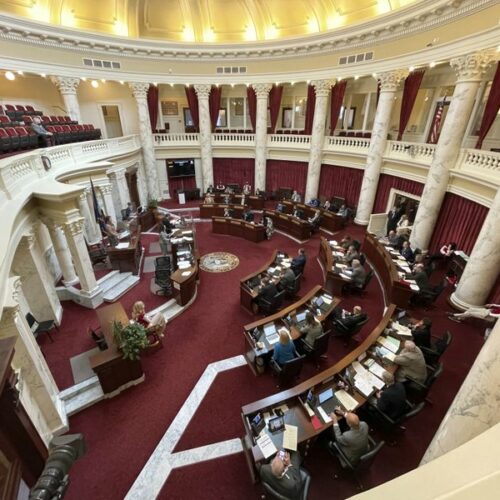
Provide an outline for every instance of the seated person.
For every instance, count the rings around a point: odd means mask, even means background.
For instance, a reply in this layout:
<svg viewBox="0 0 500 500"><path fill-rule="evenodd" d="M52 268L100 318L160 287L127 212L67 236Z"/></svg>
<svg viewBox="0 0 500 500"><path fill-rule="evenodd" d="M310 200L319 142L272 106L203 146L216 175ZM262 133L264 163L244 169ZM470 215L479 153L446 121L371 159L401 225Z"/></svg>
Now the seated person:
<svg viewBox="0 0 500 500"><path fill-rule="evenodd" d="M295 203L301 203L301 195L295 190L294 190L291 197L291 201Z"/></svg>
<svg viewBox="0 0 500 500"><path fill-rule="evenodd" d="M31 129L37 134L38 138L39 145L42 147L46 147L51 145L52 138L53 134L45 129L42 123L40 116L33 116L32 119Z"/></svg>
<svg viewBox="0 0 500 500"><path fill-rule="evenodd" d="M309 223L313 225L319 225L321 216L321 214L320 210L316 210L314 215L313 217L308 219Z"/></svg>
<svg viewBox="0 0 500 500"><path fill-rule="evenodd" d="M404 241L402 247L400 251L400 254L410 263L414 261L414 253L412 249L411 250L410 242L408 241Z"/></svg>
<svg viewBox="0 0 500 500"><path fill-rule="evenodd" d="M291 263L291 267L293 271L296 276L301 273L303 272L306 262L306 256L304 248L300 248L296 257L293 258Z"/></svg>
<svg viewBox="0 0 500 500"><path fill-rule="evenodd" d="M406 391L404 385L400 382L395 382L394 376L389 371L383 371L382 378L385 384L385 388L376 392L375 395L375 406L386 415L393 420L398 420L406 411Z"/></svg>
<svg viewBox="0 0 500 500"><path fill-rule="evenodd" d="M296 451L291 454L281 449L269 464L264 464L260 469L260 476L262 481L268 484L277 492L285 497L293 499L300 497L303 485L299 467L300 463L300 456Z"/></svg>
<svg viewBox="0 0 500 500"><path fill-rule="evenodd" d="M354 245L351 244L346 252L343 257L343 262L349 265L351 264L354 259L360 260L359 259L359 254Z"/></svg>
<svg viewBox="0 0 500 500"><path fill-rule="evenodd" d="M254 214L249 210L247 210L242 213L242 219L248 222L253 222L254 218Z"/></svg>
<svg viewBox="0 0 500 500"><path fill-rule="evenodd" d="M409 234L410 230L409 229L410 223L407 215L403 214L397 223L396 230L397 234Z"/></svg>
<svg viewBox="0 0 500 500"><path fill-rule="evenodd" d="M250 185L247 180L243 186L243 191L242 189L243 195L247 195L247 196L251 194L251 185Z"/></svg>
<svg viewBox="0 0 500 500"><path fill-rule="evenodd" d="M487 304L483 307L471 307L463 312L459 313L449 314L448 318L454 321L459 322L466 318L471 317L481 319L493 319L495 320L500 317L500 305L496 304Z"/></svg>
<svg viewBox="0 0 500 500"><path fill-rule="evenodd" d="M362 422L356 414L351 412L347 412L343 413L344 418L349 430L342 432L339 425L337 413L342 413L338 406L330 415L333 423L333 428L335 440L342 451L351 463L356 464L359 460L368 450L368 440L369 428L366 422ZM332 441L329 445L331 450L335 451Z"/></svg>
<svg viewBox="0 0 500 500"><path fill-rule="evenodd" d="M415 323L411 327L412 331L412 335L414 343L419 347L431 348L431 330L432 322L430 318L425 317Z"/></svg>
<svg viewBox="0 0 500 500"><path fill-rule="evenodd" d="M292 215L297 218L301 218L302 213L303 213L301 209L295 208Z"/></svg>
<svg viewBox="0 0 500 500"><path fill-rule="evenodd" d="M399 382L405 382L408 376L420 383L424 383L427 377L427 372L425 359L422 352L413 341L405 341L403 350L395 358L393 362L399 366L399 368L396 373L396 380Z"/></svg>
<svg viewBox="0 0 500 500"><path fill-rule="evenodd" d="M205 196L204 204L213 204L215 200L214 199L213 195L211 193L207 193Z"/></svg>
<svg viewBox="0 0 500 500"><path fill-rule="evenodd" d="M366 320L367 314L363 312L362 308L358 305L353 307L351 314L347 311L341 310L338 313L336 308L334 315L336 322L340 323L345 330L352 330L356 327L361 323Z"/></svg>
<svg viewBox="0 0 500 500"><path fill-rule="evenodd" d="M207 193L212 194L216 191L215 190L212 184L210 184L207 189Z"/></svg>
<svg viewBox="0 0 500 500"><path fill-rule="evenodd" d="M136 322L142 325L147 328L149 324L149 321L146 316L145 310L145 306L144 302L140 301L136 301L133 306L131 314L131 318Z"/></svg>
<svg viewBox="0 0 500 500"><path fill-rule="evenodd" d="M340 246L346 250L352 245L353 241L351 236L349 235L347 235L341 240L340 245Z"/></svg>
<svg viewBox="0 0 500 500"><path fill-rule="evenodd" d="M312 312L309 311L306 313L305 324L300 330L303 337L304 342L311 348L313 348L316 339L323 334L323 330L321 322L317 320Z"/></svg>
<svg viewBox="0 0 500 500"><path fill-rule="evenodd" d="M412 273L413 278L416 282L419 287L421 292L430 292L434 291L434 287L430 283L428 275L425 271L424 264L420 263L414 266Z"/></svg>
<svg viewBox="0 0 500 500"><path fill-rule="evenodd" d="M405 240L405 239L402 235L398 235L395 230L391 230L388 235L388 238L387 238L389 246L399 250L401 249Z"/></svg>
<svg viewBox="0 0 500 500"><path fill-rule="evenodd" d="M278 365L282 366L287 362L295 359L298 355L296 348L287 331L283 327L278 331L279 335L279 342L274 345L273 359Z"/></svg>
<svg viewBox="0 0 500 500"><path fill-rule="evenodd" d="M234 217L233 216L233 210L229 208L225 208L224 211L223 217L230 218Z"/></svg>
<svg viewBox="0 0 500 500"><path fill-rule="evenodd" d="M364 268L358 259L353 259L351 264L352 268L348 268L351 272L351 280L352 286L359 288L363 288L366 278L366 272Z"/></svg>
<svg viewBox="0 0 500 500"><path fill-rule="evenodd" d="M350 210L344 203L337 212L337 215L345 219L349 218L350 214Z"/></svg>
<svg viewBox="0 0 500 500"><path fill-rule="evenodd" d="M325 210L329 210L331 206L331 204L329 200L326 200L325 203L324 203L322 208Z"/></svg>
<svg viewBox="0 0 500 500"><path fill-rule="evenodd" d="M285 268L282 273L279 284L279 285L280 290L287 289L293 286L295 281L295 275L290 266L289 268Z"/></svg>
<svg viewBox="0 0 500 500"><path fill-rule="evenodd" d="M265 276L262 280L260 286L259 293L256 299L258 306L264 300L270 302L278 292L277 288L273 281L271 280L269 276Z"/></svg>
<svg viewBox="0 0 500 500"><path fill-rule="evenodd" d="M276 207L276 211L283 213L285 213L285 208L284 204L283 204L279 202Z"/></svg>

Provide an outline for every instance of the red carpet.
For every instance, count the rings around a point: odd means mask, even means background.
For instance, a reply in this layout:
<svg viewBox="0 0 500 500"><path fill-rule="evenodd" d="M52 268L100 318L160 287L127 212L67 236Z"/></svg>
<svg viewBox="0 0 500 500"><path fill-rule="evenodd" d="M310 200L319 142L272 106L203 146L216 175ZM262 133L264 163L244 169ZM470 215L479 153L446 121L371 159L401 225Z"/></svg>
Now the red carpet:
<svg viewBox="0 0 500 500"><path fill-rule="evenodd" d="M198 296L193 306L168 325L164 348L143 358L146 381L111 400L104 401L70 418L71 432L84 432L89 452L71 469L71 484L66 498L118 499L123 498L208 364L245 352L241 326L255 319L239 307L239 279L262 265L276 248L295 254L299 245L277 233L272 241L256 244L228 236L212 235L210 222L196 225L200 254L222 250L238 255L241 264L232 272L217 274L201 272ZM408 429L395 448L385 447L365 479L366 486L376 485L416 467L456 392L482 344L481 327L454 323L446 319L444 311L449 310L442 296L436 309L427 313L434 321L433 333L441 333L448 327L454 334L454 339L444 358L445 371L430 393L434 403L406 425ZM240 411L242 405L276 392L274 381L269 373L257 378L244 366L218 375L176 447L176 451L241 437L243 432ZM185 499L258 498L259 489L251 484L244 457L240 454L173 470L158 498ZM63 325L53 344L44 341L43 350L59 387L71 385L69 358L94 346L86 337L86 328L97 323L95 312L65 302ZM305 465L313 476L310 499L319 499L335 497L344 498L356 493L355 487L348 479L333 479L334 463L318 441ZM359 302L368 312L371 319L360 337L367 334L380 319L383 305L378 281L371 280L366 298L345 298L341 304L347 309ZM304 245L309 256L301 292L305 293L324 279L316 259L319 246L319 235ZM121 299L127 311L135 300L144 300L149 310L166 300L149 292L149 274L139 284ZM346 355L347 349L334 338L325 367ZM302 381L316 373L315 367L307 363L301 377ZM364 230L351 227L348 232L359 238ZM416 310L414 314L420 318L425 312Z"/></svg>

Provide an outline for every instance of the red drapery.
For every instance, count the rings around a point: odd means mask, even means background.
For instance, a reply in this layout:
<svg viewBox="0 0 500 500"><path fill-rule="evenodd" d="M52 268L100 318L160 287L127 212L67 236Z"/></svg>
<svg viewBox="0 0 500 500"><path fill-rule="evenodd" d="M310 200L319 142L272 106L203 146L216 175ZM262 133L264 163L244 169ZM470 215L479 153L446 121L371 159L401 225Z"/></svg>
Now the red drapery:
<svg viewBox="0 0 500 500"><path fill-rule="evenodd" d="M150 120L152 132L156 132L156 128L158 116L158 89L155 85L150 85L148 90L147 97L147 102Z"/></svg>
<svg viewBox="0 0 500 500"><path fill-rule="evenodd" d="M221 97L221 88L216 86L211 86L211 91L209 97L209 111L210 115L212 132L215 130L217 123L219 113Z"/></svg>
<svg viewBox="0 0 500 500"><path fill-rule="evenodd" d="M400 141L406 128L413 108L422 79L426 71L422 70L420 71L414 71L406 77L405 81L400 114L400 120L397 140Z"/></svg>
<svg viewBox="0 0 500 500"><path fill-rule="evenodd" d="M213 172L215 185L220 184L238 184L242 186L247 182L253 186L254 176L254 159L248 158L213 158Z"/></svg>
<svg viewBox="0 0 500 500"><path fill-rule="evenodd" d="M315 104L316 98L315 93L314 86L308 84L308 89L306 109L305 122L304 130L304 134L311 135L312 131L314 115Z"/></svg>
<svg viewBox="0 0 500 500"><path fill-rule="evenodd" d="M488 208L472 201L451 193L446 193L432 237L429 246L431 252L439 251L442 245L449 242L456 242L458 248L469 255L475 243L488 211Z"/></svg>
<svg viewBox="0 0 500 500"><path fill-rule="evenodd" d="M334 133L338 120L345 92L347 82L345 80L341 80L335 84L331 91L330 112L330 135L334 135Z"/></svg>
<svg viewBox="0 0 500 500"><path fill-rule="evenodd" d="M421 196L424 186L424 184L415 181L386 174L381 174L379 180L373 211L373 213L382 213L386 212L390 191L393 188L414 195Z"/></svg>
<svg viewBox="0 0 500 500"><path fill-rule="evenodd" d="M336 196L345 198L347 205L351 207L357 206L363 177L363 170L337 166L323 164L321 170L319 188L319 197L330 198Z"/></svg>
<svg viewBox="0 0 500 500"><path fill-rule="evenodd" d="M181 190L192 189L196 188L196 180L194 175L190 177L174 178L169 178L169 187L170 195L173 197L177 195L177 191Z"/></svg>
<svg viewBox="0 0 500 500"><path fill-rule="evenodd" d="M273 85L269 94L269 106L271 122L271 133L275 132L277 122L280 110L281 101L283 89L283 85Z"/></svg>
<svg viewBox="0 0 500 500"><path fill-rule="evenodd" d="M306 162L298 162L283 160L268 160L266 167L266 191L271 192L283 187L288 187L298 191L299 193L303 195L305 191L308 165Z"/></svg>
<svg viewBox="0 0 500 500"><path fill-rule="evenodd" d="M480 150L483 142L495 119L500 108L500 60L497 64L496 72L492 83L490 93L486 104L480 128L478 140L475 147Z"/></svg>
<svg viewBox="0 0 500 500"><path fill-rule="evenodd" d="M199 118L198 101L196 93L194 87L185 87L185 91L188 104L191 114L195 129L198 129L199 125Z"/></svg>
<svg viewBox="0 0 500 500"><path fill-rule="evenodd" d="M248 86L247 89L247 95L248 109L251 123L253 131L255 132L256 128L256 96L255 91L252 86Z"/></svg>

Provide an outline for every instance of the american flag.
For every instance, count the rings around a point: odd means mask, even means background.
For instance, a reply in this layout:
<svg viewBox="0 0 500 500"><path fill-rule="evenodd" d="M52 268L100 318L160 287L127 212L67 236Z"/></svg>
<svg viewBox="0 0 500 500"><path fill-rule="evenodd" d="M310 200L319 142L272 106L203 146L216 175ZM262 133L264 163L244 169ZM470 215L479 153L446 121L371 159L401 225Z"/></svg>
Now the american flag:
<svg viewBox="0 0 500 500"><path fill-rule="evenodd" d="M446 100L444 100L439 102L436 110L431 128L429 134L427 142L431 144L436 144L438 141L444 107Z"/></svg>

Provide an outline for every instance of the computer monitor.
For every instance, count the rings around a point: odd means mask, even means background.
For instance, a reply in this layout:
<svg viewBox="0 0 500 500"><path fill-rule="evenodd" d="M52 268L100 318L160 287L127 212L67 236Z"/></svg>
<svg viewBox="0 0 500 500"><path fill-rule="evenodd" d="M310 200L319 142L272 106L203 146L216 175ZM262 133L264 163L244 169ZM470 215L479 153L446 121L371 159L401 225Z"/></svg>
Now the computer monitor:
<svg viewBox="0 0 500 500"><path fill-rule="evenodd" d="M303 311L303 312L298 313L296 317L296 321L299 323L303 322L306 318L307 311Z"/></svg>
<svg viewBox="0 0 500 500"><path fill-rule="evenodd" d="M321 404L330 399L333 397L333 389L331 388L328 389L319 394L319 404Z"/></svg>
<svg viewBox="0 0 500 500"><path fill-rule="evenodd" d="M265 421L261 414L257 413L254 417L251 422L251 427L253 432L255 436L258 436L265 426Z"/></svg>

